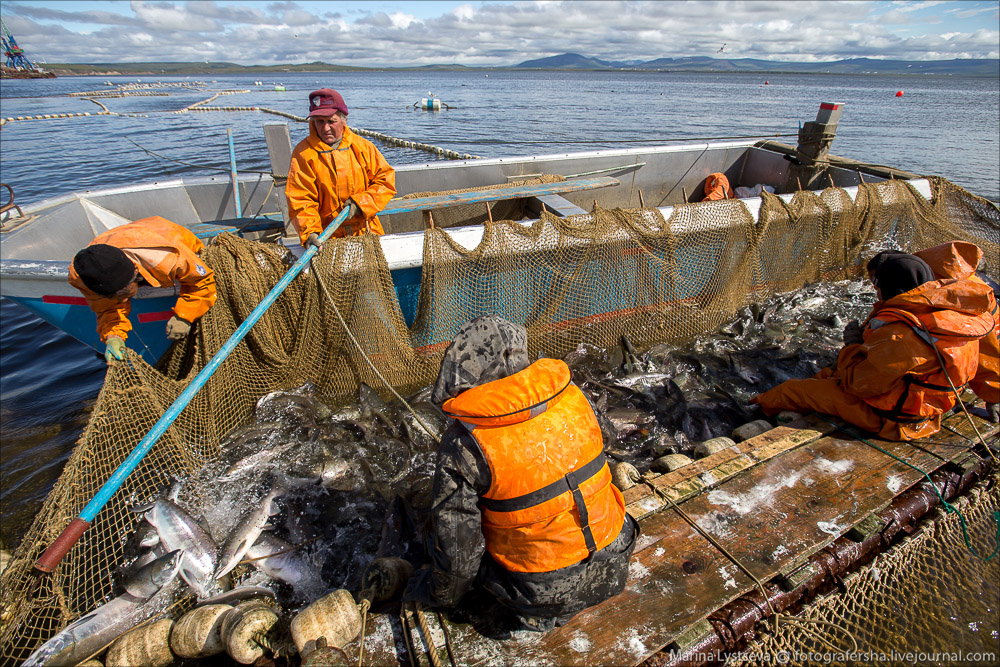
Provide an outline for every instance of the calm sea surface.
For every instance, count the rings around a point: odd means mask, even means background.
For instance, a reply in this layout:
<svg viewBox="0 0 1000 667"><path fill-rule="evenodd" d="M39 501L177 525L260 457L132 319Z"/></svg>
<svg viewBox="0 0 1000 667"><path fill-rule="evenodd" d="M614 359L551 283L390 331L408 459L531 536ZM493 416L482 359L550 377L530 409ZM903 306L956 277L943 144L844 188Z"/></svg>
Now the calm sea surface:
<svg viewBox="0 0 1000 667"><path fill-rule="evenodd" d="M304 116L308 91L324 86L338 88L349 105L351 125L481 156L497 157L622 147L634 142L796 133L799 121L814 120L820 101L846 102L833 151L838 155L948 178L976 194L1000 201L1000 98L997 80L948 77L889 77L769 75L471 71L461 72L288 74L263 78L264 86L253 86L254 77L169 77L162 82L204 82L210 91L175 88L156 90L170 95L102 100L111 111L138 115L13 122L0 129L0 180L12 186L21 206L64 193L217 172L152 158L127 140L182 162L228 168L227 127L233 130L239 169L265 171L269 168L261 125L281 118L256 112L169 114L227 88L252 91L215 99L211 106L262 106ZM15 547L60 472L87 419L104 377L104 365L90 350L6 299L0 299L0 547ZM95 104L67 94L111 88L103 82L136 82L136 77L74 77L49 80L4 80L0 86L0 115L6 117L102 110ZM427 153L379 146L391 164L426 163ZM417 112L411 106L430 91L455 109L436 113ZM293 143L306 134L306 125L292 122ZM794 136L777 139L794 145ZM288 91L272 90L280 81Z"/></svg>

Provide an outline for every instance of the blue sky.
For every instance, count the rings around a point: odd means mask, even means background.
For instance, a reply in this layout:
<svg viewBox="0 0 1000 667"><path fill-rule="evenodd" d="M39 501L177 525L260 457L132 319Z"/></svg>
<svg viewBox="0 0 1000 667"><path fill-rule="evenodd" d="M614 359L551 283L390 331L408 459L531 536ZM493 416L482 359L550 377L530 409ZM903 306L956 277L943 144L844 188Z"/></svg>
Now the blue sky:
<svg viewBox="0 0 1000 667"><path fill-rule="evenodd" d="M807 61L824 61L857 57L921 60L1000 57L1000 4L996 1L855 1L849 0L628 2L591 0L478 2L373 0L369 2L331 1L152 1L4 0L3 18L29 56L48 62L182 61L215 60L253 64L321 61L356 66L403 66L449 63L477 66L503 66L569 51L608 60L647 60L662 57L702 56Z"/></svg>

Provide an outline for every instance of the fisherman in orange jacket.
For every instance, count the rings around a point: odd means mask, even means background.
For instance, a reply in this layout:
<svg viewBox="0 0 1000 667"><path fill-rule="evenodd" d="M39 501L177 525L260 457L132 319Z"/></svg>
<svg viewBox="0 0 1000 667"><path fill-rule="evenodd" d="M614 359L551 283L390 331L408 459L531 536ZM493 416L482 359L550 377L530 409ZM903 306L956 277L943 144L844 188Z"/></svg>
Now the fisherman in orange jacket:
<svg viewBox="0 0 1000 667"><path fill-rule="evenodd" d="M298 144L293 151L285 192L291 221L299 235L302 245L317 245L319 235L346 205L351 208L346 221L333 233L334 237L357 235L367 232L382 235L384 231L377 216L396 192L394 170L372 143L352 132L346 124L348 109L341 95L333 89L321 89L310 93L309 136Z"/></svg>
<svg viewBox="0 0 1000 667"><path fill-rule="evenodd" d="M105 357L107 361L123 359L125 341L132 326L128 318L131 307L130 301L141 284L157 287L171 287L175 282L180 284L180 294L166 327L166 336L173 340L181 339L189 333L192 323L206 313L216 300L214 273L197 256L205 245L189 230L157 215L116 227L100 234L85 248L77 253L70 267L69 283L82 292L89 306L97 315L97 328L101 341L106 344Z"/></svg>
<svg viewBox="0 0 1000 667"><path fill-rule="evenodd" d="M463 326L446 352L431 399L455 420L441 442L433 485L431 509L432 535L428 542L432 564L412 579L403 598L435 607L452 607L474 586L494 597L527 629L547 630L561 625L578 612L622 592L626 582L629 562L638 533L637 523L625 512L622 494L612 483L600 428L590 401L571 380L569 367L562 360L542 359L529 366L526 329L494 316L481 316Z"/></svg>
<svg viewBox="0 0 1000 667"><path fill-rule="evenodd" d="M934 263L937 270L919 256L891 251L877 254L867 265L880 299L864 324L850 323L844 333L845 346L841 349L835 368L826 368L810 379L788 381L752 399L770 416L783 410L810 411L831 414L888 440L908 440L930 436L940 430L941 415L955 407L955 391L968 386L987 403L988 416L997 422L1000 399L997 364L1000 323L995 296L991 288L973 275L982 252L971 244L955 242L920 252Z"/></svg>

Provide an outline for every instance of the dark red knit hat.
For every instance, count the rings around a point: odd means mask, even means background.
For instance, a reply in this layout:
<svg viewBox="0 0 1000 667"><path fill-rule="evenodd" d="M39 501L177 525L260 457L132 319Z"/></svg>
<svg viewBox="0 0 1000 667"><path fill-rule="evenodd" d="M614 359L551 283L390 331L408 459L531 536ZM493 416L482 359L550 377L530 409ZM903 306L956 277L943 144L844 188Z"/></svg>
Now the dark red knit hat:
<svg viewBox="0 0 1000 667"><path fill-rule="evenodd" d="M335 90L324 88L312 92L309 97L310 105L310 110L309 117L318 116L332 117L336 111L341 111L345 116L348 115L348 108L341 95Z"/></svg>
<svg viewBox="0 0 1000 667"><path fill-rule="evenodd" d="M111 296L129 284L135 276L136 267L120 248L105 244L93 244L78 252L73 261L73 266L77 274L88 288L102 296Z"/></svg>

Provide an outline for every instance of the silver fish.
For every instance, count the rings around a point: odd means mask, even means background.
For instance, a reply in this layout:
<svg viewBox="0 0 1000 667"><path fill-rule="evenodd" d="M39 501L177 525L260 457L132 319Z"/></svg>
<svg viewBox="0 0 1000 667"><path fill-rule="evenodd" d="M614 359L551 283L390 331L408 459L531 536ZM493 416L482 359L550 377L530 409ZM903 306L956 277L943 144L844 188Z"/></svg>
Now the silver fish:
<svg viewBox="0 0 1000 667"><path fill-rule="evenodd" d="M126 631L161 612L169 601L169 596L153 601L154 596L172 582L178 573L181 559L181 552L176 550L157 559L137 572L126 585L128 592L114 599L82 617L65 628L32 653L24 663L24 667L71 667L84 661L96 654Z"/></svg>
<svg viewBox="0 0 1000 667"><path fill-rule="evenodd" d="M220 558L220 564L214 576L216 580L231 571L241 560L268 524L270 517L277 513L274 503L275 499L284 493L283 489L275 487L271 490L258 506L247 513L234 530Z"/></svg>
<svg viewBox="0 0 1000 667"><path fill-rule="evenodd" d="M260 471L263 467L271 466L287 452L298 445L293 439L289 441L272 447L265 448L246 456L232 464L217 480L222 482L233 481L249 472Z"/></svg>
<svg viewBox="0 0 1000 667"><path fill-rule="evenodd" d="M294 586L307 586L314 588L323 585L319 573L301 549L296 549L289 543L268 533L262 533L246 553L247 557L253 559L252 564L260 569L273 579Z"/></svg>
<svg viewBox="0 0 1000 667"><path fill-rule="evenodd" d="M208 531L176 503L179 486L175 485L167 498L159 498L148 507L133 509L143 513L146 519L156 530L164 549L169 551L182 550L180 573L182 578L194 591L200 599L211 594L216 586L213 575L216 568L218 548Z"/></svg>

